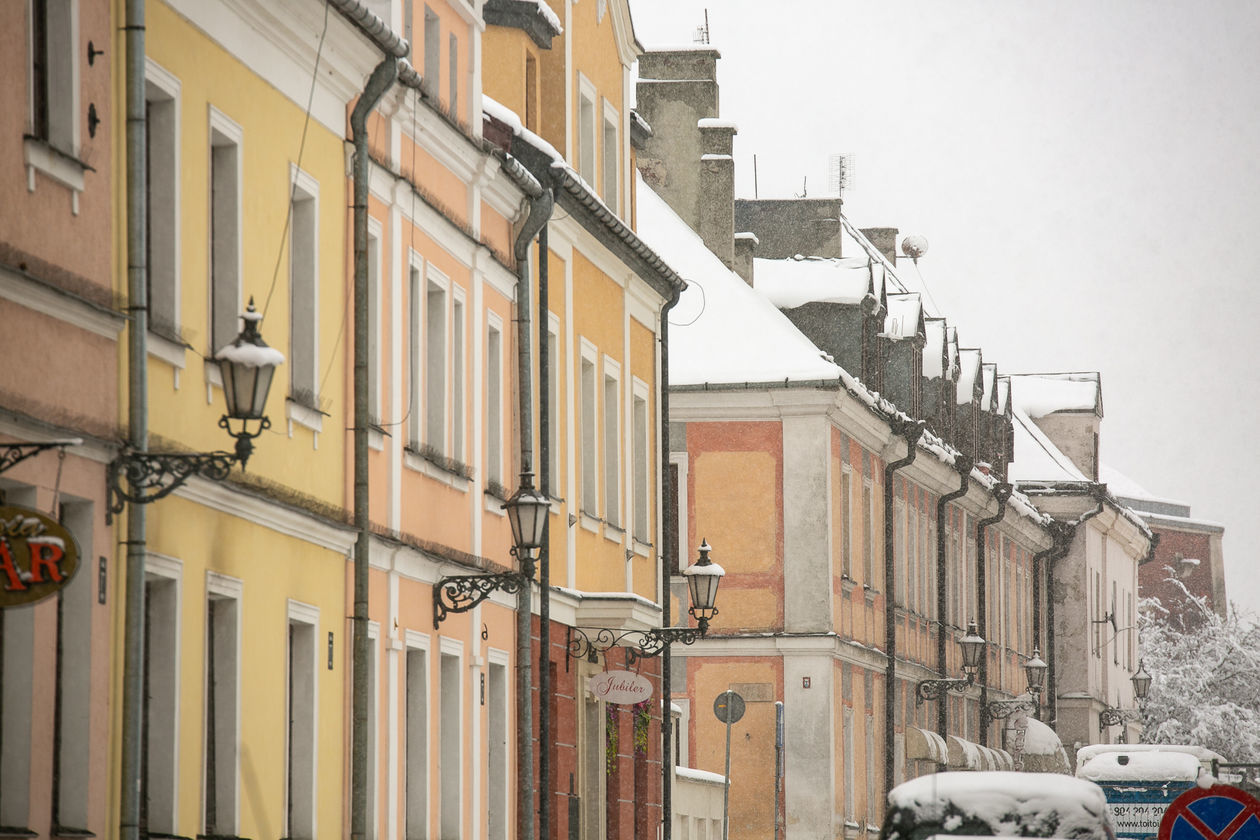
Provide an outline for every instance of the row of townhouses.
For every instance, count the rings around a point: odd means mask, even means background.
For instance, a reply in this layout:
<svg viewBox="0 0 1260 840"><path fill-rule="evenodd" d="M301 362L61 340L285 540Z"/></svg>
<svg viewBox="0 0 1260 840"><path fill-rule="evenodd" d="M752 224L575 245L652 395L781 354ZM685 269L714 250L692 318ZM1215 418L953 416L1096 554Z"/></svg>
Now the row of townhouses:
<svg viewBox="0 0 1260 840"><path fill-rule="evenodd" d="M731 836L856 837L876 833L889 787L925 771L994 768L1069 771L1074 745L1139 737L1139 727L1110 713L1136 706L1138 568L1156 555L1159 527L1189 534L1171 562L1208 580L1220 605L1220 529L1116 476L1123 494L1100 481L1101 378L1095 373L1011 374L926 307L900 267L896 229L855 227L839 200L736 200L733 151L738 128L719 114L715 48L647 51L635 36L628 0L22 0L0 54L0 297L7 364L0 378L0 837L473 839L711 837L720 832L728 760ZM728 759L715 702L742 700Z"/></svg>

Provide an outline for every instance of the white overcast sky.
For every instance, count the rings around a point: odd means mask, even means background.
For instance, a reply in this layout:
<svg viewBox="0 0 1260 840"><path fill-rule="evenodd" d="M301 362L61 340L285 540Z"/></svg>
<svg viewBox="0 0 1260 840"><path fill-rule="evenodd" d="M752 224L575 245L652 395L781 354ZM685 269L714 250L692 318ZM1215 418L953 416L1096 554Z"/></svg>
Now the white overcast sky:
<svg viewBox="0 0 1260 840"><path fill-rule="evenodd" d="M1239 606L1260 614L1260 569L1253 560L1260 529L1259 456L1260 240L1260 3L1222 0L1060 0L924 0L917 2L822 0L630 0L636 33L646 47L688 43L708 8L712 45L720 50L721 116L739 124L735 145L737 196L753 196L752 156L757 155L759 196L826 195L829 155L852 154L855 181L844 193L846 215L860 226L892 226L927 237L931 248L919 265L926 288L967 346L979 346L1001 372L1100 370L1104 396L1102 459L1156 495L1190 503L1195 517L1224 523L1228 595Z"/></svg>

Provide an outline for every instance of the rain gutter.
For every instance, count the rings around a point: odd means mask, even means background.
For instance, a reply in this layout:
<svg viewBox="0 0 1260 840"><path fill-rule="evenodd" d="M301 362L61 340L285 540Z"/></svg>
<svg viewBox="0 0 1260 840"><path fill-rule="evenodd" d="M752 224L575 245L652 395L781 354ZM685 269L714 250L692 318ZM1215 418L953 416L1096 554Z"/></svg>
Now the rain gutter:
<svg viewBox="0 0 1260 840"><path fill-rule="evenodd" d="M973 459L960 453L955 459L953 466L959 477L960 484L957 489L939 497L936 505L937 579L937 672L944 676L947 670L946 647L947 579L945 518L947 504L966 495L970 486L970 474L974 465ZM942 696L938 704L937 733L944 739L947 733L947 696ZM946 766L940 765L937 770L944 770Z"/></svg>
<svg viewBox="0 0 1260 840"><path fill-rule="evenodd" d="M992 488L993 495L998 504L997 514L977 521L975 539L977 563L977 624L980 635L987 640L979 665L981 724L979 734L979 745L987 746L988 721L984 711L988 702L988 646L989 642L987 630L986 531L988 527L1001 521L1005 515L1007 502L1013 490L1012 484L1006 482L1000 482Z"/></svg>

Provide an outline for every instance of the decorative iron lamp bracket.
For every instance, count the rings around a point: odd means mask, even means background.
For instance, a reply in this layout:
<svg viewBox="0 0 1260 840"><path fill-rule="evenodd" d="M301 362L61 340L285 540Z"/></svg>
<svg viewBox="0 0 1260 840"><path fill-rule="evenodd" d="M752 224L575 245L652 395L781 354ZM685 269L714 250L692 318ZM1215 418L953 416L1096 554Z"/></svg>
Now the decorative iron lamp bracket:
<svg viewBox="0 0 1260 840"><path fill-rule="evenodd" d="M531 568L528 575L522 572L505 572L486 575L465 575L444 577L433 586L433 600L434 630L450 614L467 612L486 600L495 590L511 594L517 593L533 578Z"/></svg>
<svg viewBox="0 0 1260 840"><path fill-rule="evenodd" d="M1104 731L1107 727L1119 725L1126 721L1133 721L1141 719L1141 714L1140 710L1114 708L1108 706L1101 711L1099 715L1099 723L1100 733Z"/></svg>
<svg viewBox="0 0 1260 840"><path fill-rule="evenodd" d="M36 443L30 442L21 442L0 444L0 473L7 471L19 463L44 451L52 449L63 449L68 446L80 446L84 441L80 438L69 438Z"/></svg>
<svg viewBox="0 0 1260 840"><path fill-rule="evenodd" d="M606 628L581 628L573 627L568 629L568 655L575 659L586 659L593 662L597 660L599 654L616 647L625 647L632 659L656 657L668 646L676 643L690 645L706 635L705 629L697 627L667 628L654 628L647 630L616 631Z"/></svg>
<svg viewBox="0 0 1260 840"><path fill-rule="evenodd" d="M1036 714L1039 704L1034 700L1011 699L1013 700L996 700L988 702L983 708L985 716L992 720L1002 720L1010 717L1022 711L1031 714Z"/></svg>
<svg viewBox="0 0 1260 840"><path fill-rule="evenodd" d="M963 694L968 687L974 684L974 675L968 674L965 678L949 679L931 679L918 682L916 688L916 705L920 705L927 700L936 700L948 692Z"/></svg>

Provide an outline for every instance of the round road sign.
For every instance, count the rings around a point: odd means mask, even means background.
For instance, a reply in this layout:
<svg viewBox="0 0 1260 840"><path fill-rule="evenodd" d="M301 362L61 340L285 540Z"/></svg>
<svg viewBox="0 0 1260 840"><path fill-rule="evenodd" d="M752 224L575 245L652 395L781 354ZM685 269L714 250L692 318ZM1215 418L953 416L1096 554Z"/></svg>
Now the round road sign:
<svg viewBox="0 0 1260 840"><path fill-rule="evenodd" d="M1218 784L1208 788L1194 787L1182 794L1169 805L1160 824L1158 840L1260 840L1260 802L1246 792L1231 786Z"/></svg>
<svg viewBox="0 0 1260 840"><path fill-rule="evenodd" d="M745 711L745 702L740 694L732 691L724 691L715 698L714 705L714 712L717 718L724 723L735 723L741 719Z"/></svg>

